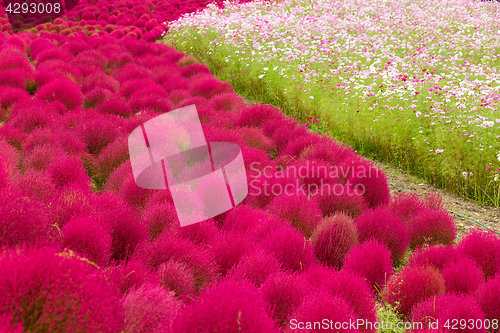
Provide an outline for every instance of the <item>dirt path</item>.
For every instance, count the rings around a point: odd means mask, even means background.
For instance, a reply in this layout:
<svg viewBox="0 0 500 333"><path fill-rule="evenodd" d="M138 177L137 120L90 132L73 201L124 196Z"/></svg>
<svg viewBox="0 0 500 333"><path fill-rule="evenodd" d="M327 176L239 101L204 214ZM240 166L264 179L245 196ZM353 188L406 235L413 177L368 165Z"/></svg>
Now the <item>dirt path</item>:
<svg viewBox="0 0 500 333"><path fill-rule="evenodd" d="M488 206L479 206L474 201L463 198L443 189L437 189L414 176L405 173L397 169L374 160L374 163L385 171L389 182L402 189L408 190L421 195L433 190L438 192L442 196L444 207L447 210L466 217L454 216L459 232L459 237L465 233L468 229L481 226L467 218L475 220L493 230L500 232L500 208ZM403 192L390 184L391 196L399 193ZM252 100L240 95L247 105L255 104Z"/></svg>

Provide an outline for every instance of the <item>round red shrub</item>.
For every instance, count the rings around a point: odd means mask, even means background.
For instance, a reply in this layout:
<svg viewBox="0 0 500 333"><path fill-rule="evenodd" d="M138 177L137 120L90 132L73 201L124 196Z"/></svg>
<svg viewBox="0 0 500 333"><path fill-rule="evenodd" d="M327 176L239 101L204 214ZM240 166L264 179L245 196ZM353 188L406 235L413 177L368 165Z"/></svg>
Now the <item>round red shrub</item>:
<svg viewBox="0 0 500 333"><path fill-rule="evenodd" d="M272 105L266 104L253 104L255 105L248 106L241 109L238 114L238 118L235 124L236 126L259 127L268 121L273 120L277 121L281 121L284 117L280 109Z"/></svg>
<svg viewBox="0 0 500 333"><path fill-rule="evenodd" d="M51 102L55 100L62 102L67 108L71 110L83 105L84 98L79 86L75 83L69 80L65 79L56 79L46 84L39 89L34 98L48 102Z"/></svg>
<svg viewBox="0 0 500 333"><path fill-rule="evenodd" d="M47 169L48 174L50 175L51 179L55 185L59 188L66 186L71 183L76 183L81 185L90 187L91 181L83 167L83 164L80 158L76 156L59 156L52 160Z"/></svg>
<svg viewBox="0 0 500 333"><path fill-rule="evenodd" d="M485 283L481 285L475 294L475 297L478 303L481 307L485 314L486 319L492 321L496 319L498 324L500 316L500 274L489 280ZM497 328L492 331L499 332L499 327L497 324Z"/></svg>
<svg viewBox="0 0 500 333"><path fill-rule="evenodd" d="M312 293L305 296L302 303L290 316L290 323L284 331L288 333L293 332L298 328L308 332L319 332L327 327L336 332L341 332L358 333L357 325L353 326L346 325L342 329L342 325L335 327L335 323L356 322L357 318L347 301L340 297L329 294L331 293L323 292L321 293ZM328 326L319 325L318 323L323 323L326 317Z"/></svg>
<svg viewBox="0 0 500 333"><path fill-rule="evenodd" d="M96 107L96 111L106 114L110 114L115 115L121 117L128 117L133 114L133 110L128 106L128 104L121 100L115 98L111 98L105 100Z"/></svg>
<svg viewBox="0 0 500 333"><path fill-rule="evenodd" d="M105 278L103 270L99 270L87 260L69 251L62 251L50 247L32 248L21 247L13 250L4 250L0 259L0 270L5 273L0 276L0 308L8 312L15 313L12 324L20 323L34 331L41 331L46 330L68 332L120 332L123 328L122 306L118 289Z"/></svg>
<svg viewBox="0 0 500 333"><path fill-rule="evenodd" d="M106 266L111 257L111 250L112 240L109 230L99 222L92 217L74 217L67 222L61 230L62 236L62 241L64 246L73 250L81 254L93 262L100 266Z"/></svg>
<svg viewBox="0 0 500 333"><path fill-rule="evenodd" d="M466 258L462 258L456 262L448 264L442 271L442 275L445 281L446 292L450 292L468 294L472 294L478 289L480 285L484 283L484 278L482 270L477 265L474 261Z"/></svg>
<svg viewBox="0 0 500 333"><path fill-rule="evenodd" d="M388 185L388 181L384 172L384 171L377 167L370 161L363 159L360 164L354 168L352 175L348 180L354 187L362 189L363 197L370 208L381 207L385 207L390 201L390 191Z"/></svg>
<svg viewBox="0 0 500 333"><path fill-rule="evenodd" d="M104 147L115 140L119 136L119 132L117 124L105 119L101 118L95 118L91 119L85 120L78 126L76 130L79 135L83 141L86 145L87 151L91 154L98 155Z"/></svg>
<svg viewBox="0 0 500 333"><path fill-rule="evenodd" d="M197 289L203 289L217 278L217 268L213 257L213 253L206 248L194 244L186 239L180 238L174 235L162 234L153 242L143 242L133 256L145 263L152 269L157 270L160 265L172 259L185 264L192 270L195 278Z"/></svg>
<svg viewBox="0 0 500 333"><path fill-rule="evenodd" d="M417 267L404 268L390 279L386 287L383 292L384 301L391 305L400 314L409 317L412 307L416 304L425 300L433 296L444 294L445 290L445 282L438 270L430 266L415 266Z"/></svg>
<svg viewBox="0 0 500 333"><path fill-rule="evenodd" d="M455 326L459 332L470 333L485 333L484 324L485 326L485 315L474 298L468 295L459 295L448 293L443 295L430 297L429 299L418 304L414 308L412 312L412 320L415 322L421 322L424 327L430 327L429 324L433 322L433 327L449 332L454 330L450 329ZM457 322L458 326L453 323ZM474 323L474 325L469 324Z"/></svg>
<svg viewBox="0 0 500 333"><path fill-rule="evenodd" d="M304 195L300 193L295 193L292 195L282 195L274 198L271 203L267 206L266 210L270 213L288 222L303 233L307 238L311 237L314 230L322 220L322 213L317 202L314 198L309 199Z"/></svg>
<svg viewBox="0 0 500 333"><path fill-rule="evenodd" d="M457 229L453 217L449 212L442 210L437 210L423 209L415 216L410 219L408 223L410 234L410 246L413 248L424 244L435 245L440 244L447 245L451 244L456 237L457 233Z"/></svg>
<svg viewBox="0 0 500 333"><path fill-rule="evenodd" d="M107 277L119 288L120 292L124 295L129 292L129 290L135 289L145 284L159 286L161 285L161 281L160 277L152 272L142 263L136 260L128 260L130 261L115 262L116 265L112 265L106 272Z"/></svg>
<svg viewBox="0 0 500 333"><path fill-rule="evenodd" d="M208 333L221 331L235 332L239 331L246 332L266 333L279 332L276 322L272 320L266 308L266 304L257 288L250 283L246 282L231 280L227 280L200 293L199 299L182 309L174 321L173 327L173 331L177 333L190 332Z"/></svg>
<svg viewBox="0 0 500 333"><path fill-rule="evenodd" d="M456 249L455 247L451 246L435 245L431 246L415 249L409 256L407 263L408 267L420 266L424 266L428 265L432 266L441 271L447 264L453 263L457 261L461 255Z"/></svg>
<svg viewBox="0 0 500 333"><path fill-rule="evenodd" d="M375 291L381 291L393 274L394 269L392 264L391 253L385 245L381 244L375 240L356 245L347 255L344 262L343 269L354 274L356 274L366 279Z"/></svg>
<svg viewBox="0 0 500 333"><path fill-rule="evenodd" d="M194 96L201 96L206 98L210 98L215 95L227 92L234 92L232 86L228 82L220 81L215 78L208 77L197 80L194 80L190 89L190 93ZM190 66L197 65L195 64ZM182 69L187 67L187 66Z"/></svg>
<svg viewBox="0 0 500 333"><path fill-rule="evenodd" d="M210 241L210 245L214 254L215 260L218 266L220 275L224 277L231 268L239 262L242 256L252 251L255 246L255 242L254 242L246 236L235 232L222 232Z"/></svg>
<svg viewBox="0 0 500 333"><path fill-rule="evenodd" d="M396 196L393 196L389 205L388 208L392 213L398 216L406 223L411 219L418 216L425 208L424 202L415 194L411 194L406 192L402 192Z"/></svg>
<svg viewBox="0 0 500 333"><path fill-rule="evenodd" d="M11 125L18 128L24 132L28 133L35 129L47 126L54 122L56 115L54 111L48 104L38 100L27 99L23 99L18 101L13 109L9 119Z"/></svg>
<svg viewBox="0 0 500 333"><path fill-rule="evenodd" d="M360 243L374 239L378 240L382 244L386 245L391 252L393 261L397 262L403 259L409 244L409 237L408 228L401 219L386 209L382 208L375 208L377 209L368 210L356 218L355 221L357 227Z"/></svg>
<svg viewBox="0 0 500 333"><path fill-rule="evenodd" d="M364 198L360 191L347 184L343 185L332 181L332 183L326 183L317 191L311 191L317 201L324 216L329 216L338 213L344 213L354 218L363 213L367 208ZM313 185L312 189L316 189Z"/></svg>
<svg viewBox="0 0 500 333"><path fill-rule="evenodd" d="M149 285L143 285L138 288L131 291L126 295L123 301L125 325L124 333L157 333L170 331L173 319L174 319L181 307L181 303L177 301L171 293L161 287Z"/></svg>
<svg viewBox="0 0 500 333"><path fill-rule="evenodd" d="M341 268L347 254L358 242L358 233L352 219L344 214L338 214L336 215L324 218L314 232L311 238L314 249L314 253L319 260L331 267Z"/></svg>
<svg viewBox="0 0 500 333"><path fill-rule="evenodd" d="M288 318L295 309L302 304L302 300L310 291L310 286L304 278L296 274L290 273L279 272L270 275L261 287L263 298L271 307L273 312L273 318L279 322L280 326L284 327Z"/></svg>
<svg viewBox="0 0 500 333"><path fill-rule="evenodd" d="M284 270L299 271L306 270L315 260L312 246L310 241L299 231L289 226L285 225L275 230L260 242L261 246L267 251L276 257Z"/></svg>
<svg viewBox="0 0 500 333"><path fill-rule="evenodd" d="M223 93L213 96L211 99L213 105L216 111L217 110L235 112L245 107L245 104L241 97L234 93Z"/></svg>
<svg viewBox="0 0 500 333"><path fill-rule="evenodd" d="M461 240L457 246L457 250L475 261L482 269L486 279L489 279L500 272L500 238L493 231L483 231L477 228L469 231Z"/></svg>
<svg viewBox="0 0 500 333"><path fill-rule="evenodd" d="M183 77L188 78L196 74L204 73L206 74L210 74L210 70L209 69L205 64L199 63L195 63L190 65L185 66L180 69L180 73Z"/></svg>
<svg viewBox="0 0 500 333"><path fill-rule="evenodd" d="M188 299L196 294L196 281L192 269L185 263L183 263L172 259L158 266L157 274L160 278L162 286L173 292L176 296L182 299Z"/></svg>

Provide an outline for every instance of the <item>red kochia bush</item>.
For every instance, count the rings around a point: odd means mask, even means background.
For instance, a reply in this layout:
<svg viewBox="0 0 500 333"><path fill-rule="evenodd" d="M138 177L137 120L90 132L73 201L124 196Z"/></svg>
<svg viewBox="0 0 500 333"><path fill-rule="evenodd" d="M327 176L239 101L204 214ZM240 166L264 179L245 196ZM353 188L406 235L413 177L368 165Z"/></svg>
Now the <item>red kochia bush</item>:
<svg viewBox="0 0 500 333"><path fill-rule="evenodd" d="M190 89L190 93L194 96L201 96L207 98L211 98L212 96L226 92L234 92L232 86L228 82L220 81L212 77L208 77L203 79L197 80L194 81Z"/></svg>
<svg viewBox="0 0 500 333"><path fill-rule="evenodd" d="M323 185L323 187L319 189L319 193L314 196L318 202L321 210L324 216L329 216L333 214L342 212L354 218L360 215L367 209L367 205L361 192L353 187L349 184L341 185L340 183L336 183L332 181L332 183Z"/></svg>
<svg viewBox="0 0 500 333"><path fill-rule="evenodd" d="M85 186L90 186L91 181L88 176L83 167L81 159L76 156L59 156L52 160L47 169L47 171L51 178L54 184L59 188L61 188L71 183L76 183Z"/></svg>
<svg viewBox="0 0 500 333"><path fill-rule="evenodd" d="M171 293L160 286L144 285L129 292L123 300L125 323L125 328L123 332L128 333L157 333L170 332L172 322L181 307L181 303L177 301Z"/></svg>
<svg viewBox="0 0 500 333"><path fill-rule="evenodd" d="M496 274L500 273L500 238L493 232L482 231L479 229L473 229L465 235L457 246L458 251L474 260L482 269L487 280Z"/></svg>
<svg viewBox="0 0 500 333"><path fill-rule="evenodd" d="M51 226L51 217L49 213L49 208L34 198L25 198L10 188L0 189L0 223L0 229L2 232L0 239L0 246L13 246L23 244L29 244L41 242L47 242L52 237L56 237L56 229Z"/></svg>
<svg viewBox="0 0 500 333"><path fill-rule="evenodd" d="M307 134L300 136L290 140L280 152L280 156L300 156L303 150L310 146L323 140L331 140L323 136L317 135L318 134L307 133Z"/></svg>
<svg viewBox="0 0 500 333"><path fill-rule="evenodd" d="M402 192L396 196L393 196L389 205L389 210L394 214L398 216L406 223L412 218L418 216L419 213L425 209L425 205L416 194L411 194L406 192Z"/></svg>
<svg viewBox="0 0 500 333"><path fill-rule="evenodd" d="M63 241L63 245L81 254L98 265L101 266L105 266L109 261L111 257L111 251L112 241L110 231L101 223L92 217L74 217L67 222L61 230Z"/></svg>
<svg viewBox="0 0 500 333"><path fill-rule="evenodd" d="M78 126L77 131L82 139L85 143L89 153L97 156L100 152L106 145L115 140L115 138L119 136L118 126L109 120L107 120L100 118L94 119L88 119L83 122Z"/></svg>
<svg viewBox="0 0 500 333"><path fill-rule="evenodd" d="M358 242L358 236L356 228L351 218L344 214L338 214L333 216L324 218L320 224L315 230L312 236L312 241L314 249L314 253L319 260L327 264L328 266L340 268L343 264L347 254Z"/></svg>
<svg viewBox="0 0 500 333"><path fill-rule="evenodd" d="M215 260L219 268L220 275L225 276L230 269L239 262L242 256L250 252L255 247L255 243L246 236L244 235L232 232L223 232L215 236L215 237L209 242L215 256Z"/></svg>
<svg viewBox="0 0 500 333"><path fill-rule="evenodd" d="M96 109L99 113L112 114L121 117L127 117L131 116L133 112L131 108L123 101L115 98L111 98L104 101L97 106Z"/></svg>
<svg viewBox="0 0 500 333"><path fill-rule="evenodd" d="M161 264L158 268L156 272L161 281L161 285L171 291L178 297L182 299L186 299L193 298L196 292L196 281L192 269L185 263L171 259L171 260Z"/></svg>
<svg viewBox="0 0 500 333"><path fill-rule="evenodd" d="M300 158L305 160L318 159L324 160L332 165L337 165L349 157L356 156L356 154L348 147L343 146L331 140L324 140L311 145L304 149L300 155Z"/></svg>
<svg viewBox="0 0 500 333"><path fill-rule="evenodd" d="M152 240L156 239L162 232L177 232L180 227L178 219L176 210L173 204L169 203L160 203L156 204L153 204L144 209L143 214L143 218L147 224L149 236Z"/></svg>
<svg viewBox="0 0 500 333"><path fill-rule="evenodd" d="M272 138L278 150L281 151L287 145L290 140L294 139L299 136L306 135L308 132L306 127L302 126L294 119L289 118L285 118L281 120L272 120L267 122L263 126L264 133Z"/></svg>
<svg viewBox="0 0 500 333"><path fill-rule="evenodd" d="M180 69L180 74L185 77L188 78L196 74L204 73L209 74L210 74L210 72L209 68L205 65L201 63L196 63L189 65L185 66Z"/></svg>
<svg viewBox="0 0 500 333"><path fill-rule="evenodd" d="M290 314L302 303L302 299L310 292L310 286L304 278L296 274L278 272L269 276L261 287L263 298L271 307L273 313L273 317L279 321L279 323L282 327L286 325L286 321Z"/></svg>
<svg viewBox="0 0 500 333"><path fill-rule="evenodd" d="M0 258L0 269L3 273L0 277L0 307L3 312L15 313L12 324L22 323L25 330L31 331L72 332L121 332L124 324L119 291L105 277L103 272L84 259L70 252L47 247L37 248L28 248L22 247L12 250L4 249Z"/></svg>
<svg viewBox="0 0 500 333"><path fill-rule="evenodd" d="M356 322L358 318L355 315L353 310L346 300L338 296L333 296L327 292L312 293L304 297L302 304L290 315L291 320L285 331L288 333L295 332L297 328L307 332L319 332L327 327L336 332L356 333L360 332L357 328L350 328L349 325L335 329L335 323ZM322 326L323 321L326 317L328 326Z"/></svg>
<svg viewBox="0 0 500 333"><path fill-rule="evenodd" d="M290 226L284 226L275 230L266 237L260 243L268 252L274 254L281 264L284 270L301 271L306 270L314 261L314 257L313 248L310 241L299 231Z"/></svg>
<svg viewBox="0 0 500 333"><path fill-rule="evenodd" d="M375 240L373 240L358 245L351 250L346 257L343 268L347 271L365 278L370 284L374 290L379 291L385 286L387 281L393 276L393 267L391 257L391 253L385 245L381 244Z"/></svg>
<svg viewBox="0 0 500 333"><path fill-rule="evenodd" d="M429 327L429 323L437 323L438 328L448 332L453 331L452 326L460 332L469 333L485 333L484 325L488 323L485 320L485 315L481 308L473 297L466 295L457 296L456 294L449 293L439 296L432 296L427 300L420 303L415 306L412 312L412 322L422 322L423 327ZM469 324L474 323L473 326ZM465 321L466 325L463 324Z"/></svg>
<svg viewBox="0 0 500 333"><path fill-rule="evenodd" d="M298 230L302 231L308 239L311 236L315 228L318 226L322 219L322 213L317 202L314 198L309 199L304 195L300 193L291 195L282 195L274 198L267 208L268 212L288 222Z"/></svg>
<svg viewBox="0 0 500 333"><path fill-rule="evenodd" d="M266 104L255 104L242 108L238 113L238 118L235 124L236 126L259 127L269 120L280 120L284 117L281 111L276 107L272 105Z"/></svg>
<svg viewBox="0 0 500 333"><path fill-rule="evenodd" d="M38 100L28 99L22 99L16 103L9 119L11 125L18 128L27 133L32 131L37 128L44 127L50 124L52 124L56 117L55 113L52 108L50 108L48 104Z"/></svg>
<svg viewBox="0 0 500 333"><path fill-rule="evenodd" d="M213 96L211 100L215 109L216 110L225 111L229 111L234 112L239 110L245 106L245 104L241 97L234 93L224 93Z"/></svg>
<svg viewBox="0 0 500 333"><path fill-rule="evenodd" d="M227 274L228 278L240 280L249 280L259 288L269 275L280 271L280 263L276 260L275 256L258 247L256 249L242 256L239 262Z"/></svg>
<svg viewBox="0 0 500 333"><path fill-rule="evenodd" d="M495 319L500 321L500 276L499 274L482 285L480 287L476 293L475 297L485 314L487 319L491 320L491 321ZM494 331L497 332L499 331L500 323Z"/></svg>
<svg viewBox="0 0 500 333"><path fill-rule="evenodd" d="M374 239L387 246L392 253L392 257L395 262L402 260L408 247L409 241L408 229L402 220L386 209L382 208L377 208L372 210L368 210L354 220L356 224L359 236L359 241L363 242Z"/></svg>
<svg viewBox="0 0 500 333"><path fill-rule="evenodd" d="M436 210L424 209L408 221L410 236L410 246L413 248L426 244L432 244L430 245L441 244L446 245L451 244L456 237L457 229L451 214L443 210Z"/></svg>
<svg viewBox="0 0 500 333"><path fill-rule="evenodd" d="M262 300L262 296L257 288L248 282L229 280L210 288L200 293L199 299L181 310L173 324L173 332L180 333L187 332L185 333L197 332L201 333L224 332L240 332L270 333L279 332L275 321L270 318L270 314L266 310L266 303Z"/></svg>
<svg viewBox="0 0 500 333"><path fill-rule="evenodd" d="M358 166L354 168L352 176L348 180L353 186L362 188L365 201L370 208L382 207L388 204L391 198L387 179L384 171L377 167L370 161L363 159Z"/></svg>
<svg viewBox="0 0 500 333"><path fill-rule="evenodd" d="M383 293L384 301L396 308L397 312L405 316L409 316L412 308L416 304L423 301L432 296L442 295L445 291L445 285L444 280L438 270L430 266L415 266L417 267L404 268L390 279Z"/></svg>
<svg viewBox="0 0 500 333"><path fill-rule="evenodd" d="M482 270L477 265L475 262L467 258L463 258L455 263L451 263L443 269L442 273L445 283L446 291L458 293L471 294L477 290L480 285L484 283L484 278Z"/></svg>
<svg viewBox="0 0 500 333"><path fill-rule="evenodd" d="M152 269L156 270L161 264L171 260L175 260L186 265L193 270L197 289L203 289L217 278L217 267L213 257L213 253L208 249L193 243L186 239L180 238L174 235L162 234L153 242L143 242L133 256L145 263Z"/></svg>
<svg viewBox="0 0 500 333"><path fill-rule="evenodd" d="M62 102L69 110L74 109L79 106L82 106L83 102L83 95L81 91L79 86L75 83L69 80L65 79L57 79L49 83L48 83L39 89L35 96L36 98L47 102L51 102L55 100Z"/></svg>
<svg viewBox="0 0 500 333"><path fill-rule="evenodd" d="M429 265L434 267L439 270L441 270L447 265L455 262L459 259L460 255L454 246L448 246L435 245L427 247L415 249L409 256L407 266L411 267L420 266L424 266Z"/></svg>

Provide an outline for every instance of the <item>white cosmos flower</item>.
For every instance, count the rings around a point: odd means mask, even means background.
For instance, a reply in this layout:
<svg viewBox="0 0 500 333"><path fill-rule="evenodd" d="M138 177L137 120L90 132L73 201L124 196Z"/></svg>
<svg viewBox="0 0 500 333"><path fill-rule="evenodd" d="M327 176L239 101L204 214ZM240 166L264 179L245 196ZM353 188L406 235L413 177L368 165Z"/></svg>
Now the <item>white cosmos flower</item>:
<svg viewBox="0 0 500 333"><path fill-rule="evenodd" d="M261 78L265 76L265 74L261 74L260 76L259 74L259 78Z"/></svg>

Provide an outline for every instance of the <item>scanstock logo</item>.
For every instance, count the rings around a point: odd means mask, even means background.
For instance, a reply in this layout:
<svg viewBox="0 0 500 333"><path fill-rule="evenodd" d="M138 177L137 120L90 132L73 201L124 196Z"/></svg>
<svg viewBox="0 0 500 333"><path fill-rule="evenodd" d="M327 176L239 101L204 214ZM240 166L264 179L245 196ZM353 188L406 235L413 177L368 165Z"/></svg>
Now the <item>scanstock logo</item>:
<svg viewBox="0 0 500 333"><path fill-rule="evenodd" d="M248 188L246 172L240 147L234 143L222 142L213 142L207 143L195 105L191 105L174 110L151 119L133 130L128 138L128 144L132 169L136 184L141 188L150 189L170 189L174 204L181 226L185 226L200 222L220 214L234 207L245 199L248 193Z"/></svg>

